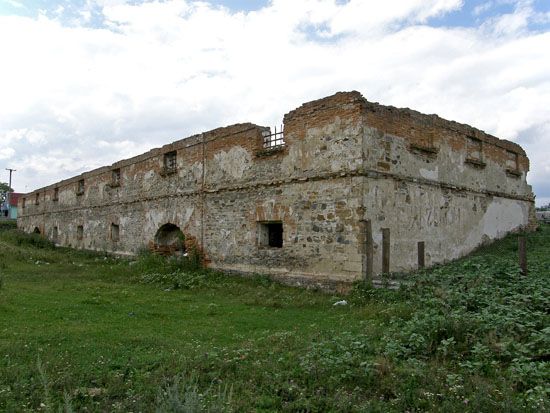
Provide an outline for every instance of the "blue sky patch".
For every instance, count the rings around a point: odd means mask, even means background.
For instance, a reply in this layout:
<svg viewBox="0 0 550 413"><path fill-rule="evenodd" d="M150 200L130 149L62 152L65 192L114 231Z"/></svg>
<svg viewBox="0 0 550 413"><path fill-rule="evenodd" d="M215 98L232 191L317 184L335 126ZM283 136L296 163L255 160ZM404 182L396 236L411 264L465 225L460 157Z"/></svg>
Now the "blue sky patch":
<svg viewBox="0 0 550 413"><path fill-rule="evenodd" d="M19 0L0 0L0 15L15 15L35 17L42 12L49 17L55 17L69 25L77 19L82 20L82 11L86 10L91 13L90 19L86 25L92 27L103 27L103 22L100 6L95 6L91 8L86 7L86 0L29 0L25 1ZM505 14L513 13L517 6L518 0L465 0L463 6L458 10L436 17L429 19L428 24L434 27L475 27L487 20ZM242 11L246 12L258 10L271 4L271 0L210 0L211 5L226 7L234 12ZM533 0L533 8L539 13L550 13L550 0ZM543 30L550 27L549 18L531 21L529 28L533 30ZM306 34L317 41L327 41L316 28L307 28ZM336 0L337 4L345 4L349 0ZM145 2L140 0L135 0L128 3L133 4Z"/></svg>
<svg viewBox="0 0 550 413"><path fill-rule="evenodd" d="M429 20L429 25L435 27L476 27L480 25L485 21L500 16L513 13L516 9L517 5L517 0L466 0L460 9ZM539 13L545 13L550 11L550 0L535 0L533 3L533 9ZM534 21L530 23L529 28L533 30L539 30L550 27L548 22L538 22Z"/></svg>

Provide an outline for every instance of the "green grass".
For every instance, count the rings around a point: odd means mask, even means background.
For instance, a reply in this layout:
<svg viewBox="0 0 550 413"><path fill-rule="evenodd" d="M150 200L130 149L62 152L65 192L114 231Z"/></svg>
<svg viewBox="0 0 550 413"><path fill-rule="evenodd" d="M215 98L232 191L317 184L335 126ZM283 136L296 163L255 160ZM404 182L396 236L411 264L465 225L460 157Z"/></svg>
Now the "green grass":
<svg viewBox="0 0 550 413"><path fill-rule="evenodd" d="M394 292L358 285L347 298L349 306L331 305L344 297L282 286L260 276L254 279L230 277L197 268L183 260L166 260L145 254L133 261L55 247L40 238L11 231L0 232L0 411L277 411L300 412L341 411L501 411L514 412L550 410L550 328L549 321L550 228L529 235L529 277L520 276L516 260L516 237L510 237L457 262L410 275L410 285Z"/></svg>

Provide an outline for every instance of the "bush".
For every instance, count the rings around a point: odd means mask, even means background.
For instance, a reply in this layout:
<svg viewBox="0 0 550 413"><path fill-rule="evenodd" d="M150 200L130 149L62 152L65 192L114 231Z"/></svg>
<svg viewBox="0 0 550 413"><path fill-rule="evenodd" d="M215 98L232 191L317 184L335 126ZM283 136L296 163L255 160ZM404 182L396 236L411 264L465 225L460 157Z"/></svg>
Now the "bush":
<svg viewBox="0 0 550 413"><path fill-rule="evenodd" d="M5 220L7 221L2 220L1 222L0 220L0 232L11 230L13 230L17 228L17 224L15 220Z"/></svg>
<svg viewBox="0 0 550 413"><path fill-rule="evenodd" d="M29 234L17 229L12 229L0 232L0 239L15 245L20 246L29 246L41 249L55 249L55 244L49 240L40 235L35 233Z"/></svg>
<svg viewBox="0 0 550 413"><path fill-rule="evenodd" d="M202 266L202 259L198 254L194 254L166 257L153 253L148 250L142 249L139 253L136 261L134 261L130 264L135 268L140 282L159 284L165 287L173 289L192 289L201 287L206 285L217 277L212 273L206 270Z"/></svg>
<svg viewBox="0 0 550 413"><path fill-rule="evenodd" d="M153 273L162 274L166 274L173 273L177 271L194 271L202 269L202 261L200 257L198 259L196 254L192 254L186 255L165 257L154 253L147 249L141 249L138 254L137 259L132 265L137 269L138 273L143 274Z"/></svg>

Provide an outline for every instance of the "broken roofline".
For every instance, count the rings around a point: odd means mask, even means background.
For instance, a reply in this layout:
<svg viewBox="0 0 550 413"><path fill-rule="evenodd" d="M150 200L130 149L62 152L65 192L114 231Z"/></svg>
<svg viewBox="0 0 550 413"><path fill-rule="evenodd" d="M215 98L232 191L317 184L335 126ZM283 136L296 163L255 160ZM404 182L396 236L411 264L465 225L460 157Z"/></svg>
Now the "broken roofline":
<svg viewBox="0 0 550 413"><path fill-rule="evenodd" d="M497 146L523 156L527 156L522 147L514 142L496 137L469 125L442 118L435 114L424 114L415 110L382 105L377 102L370 102L357 91L339 92L326 97L304 103L299 107L285 114L283 120L283 127L295 117L300 117L317 110L321 106L330 106L335 103L341 104L341 97L347 97L349 102L362 105L367 117L365 124L369 125L368 112L386 112L398 117L411 117L416 118L426 125L444 129L477 139L490 145ZM184 149L225 138L255 129L260 133L271 128L247 122L217 128L181 139L150 150L142 154L115 162L111 165L100 167L32 191L23 195L27 196L75 183L80 180L94 177L117 168L120 168L161 155L167 152Z"/></svg>

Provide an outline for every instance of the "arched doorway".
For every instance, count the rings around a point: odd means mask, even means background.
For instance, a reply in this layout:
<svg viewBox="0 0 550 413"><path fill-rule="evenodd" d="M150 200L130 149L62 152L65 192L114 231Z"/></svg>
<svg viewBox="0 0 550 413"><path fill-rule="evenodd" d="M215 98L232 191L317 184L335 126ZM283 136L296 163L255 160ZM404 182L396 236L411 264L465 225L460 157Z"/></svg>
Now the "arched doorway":
<svg viewBox="0 0 550 413"><path fill-rule="evenodd" d="M41 232L39 228L37 227L35 227L33 231L34 234L41 234Z"/></svg>
<svg viewBox="0 0 550 413"><path fill-rule="evenodd" d="M169 223L168 223L161 226L155 235L153 247L153 251L162 255L181 255L185 253L185 237L179 226Z"/></svg>

